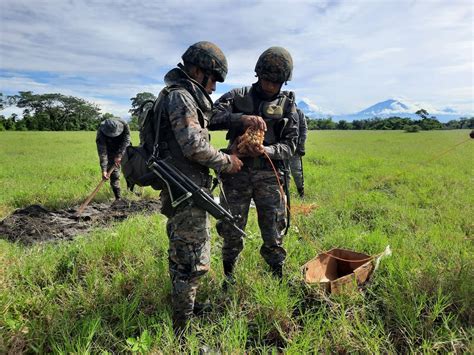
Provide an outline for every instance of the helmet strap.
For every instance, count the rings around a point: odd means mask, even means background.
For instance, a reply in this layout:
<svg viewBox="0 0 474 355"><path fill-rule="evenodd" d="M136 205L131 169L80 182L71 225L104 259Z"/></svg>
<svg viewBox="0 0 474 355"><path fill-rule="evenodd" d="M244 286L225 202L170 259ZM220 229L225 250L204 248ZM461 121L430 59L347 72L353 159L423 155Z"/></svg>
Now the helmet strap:
<svg viewBox="0 0 474 355"><path fill-rule="evenodd" d="M210 71L201 69L203 71L204 75L203 80L202 78L201 84L204 88L206 87L210 78L212 74Z"/></svg>
<svg viewBox="0 0 474 355"><path fill-rule="evenodd" d="M206 87L210 77L207 73L205 73L203 78L201 82L201 84L205 89Z"/></svg>

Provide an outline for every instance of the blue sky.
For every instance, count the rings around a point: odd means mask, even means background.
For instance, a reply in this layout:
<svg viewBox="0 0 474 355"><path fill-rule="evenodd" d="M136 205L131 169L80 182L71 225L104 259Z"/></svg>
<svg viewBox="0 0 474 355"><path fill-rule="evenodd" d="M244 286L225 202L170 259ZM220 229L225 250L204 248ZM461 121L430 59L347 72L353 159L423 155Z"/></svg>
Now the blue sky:
<svg viewBox="0 0 474 355"><path fill-rule="evenodd" d="M474 113L474 43L474 4L466 0L434 1L430 0L370 1L241 1L237 0L207 1L88 1L2 0L0 4L0 91L8 95L27 90L37 93L56 92L81 97L100 105L103 110L125 118L130 107L130 98L143 91L158 93L162 87L164 74L178 63L181 55L190 44L202 40L212 41L222 48L229 61L229 73L226 83L219 85L213 99L233 87L251 84L255 79L253 71L258 55L273 44L285 47L292 53L295 66L292 80L286 88L295 91L298 99L304 99L326 112L338 114L355 112L392 97L402 98L419 103L433 111L449 107L461 113Z"/></svg>

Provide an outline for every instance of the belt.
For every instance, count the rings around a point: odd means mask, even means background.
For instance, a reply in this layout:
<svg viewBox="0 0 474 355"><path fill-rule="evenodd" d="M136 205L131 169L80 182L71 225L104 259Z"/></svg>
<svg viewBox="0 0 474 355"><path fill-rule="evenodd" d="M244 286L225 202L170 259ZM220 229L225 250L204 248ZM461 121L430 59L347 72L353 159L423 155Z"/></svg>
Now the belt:
<svg viewBox="0 0 474 355"><path fill-rule="evenodd" d="M260 170L271 170L272 166L268 159L265 157L256 157L252 158L251 157L247 158L243 158L242 160L244 164L244 168ZM282 161L278 160L272 160L272 161L274 165L278 170L282 169Z"/></svg>

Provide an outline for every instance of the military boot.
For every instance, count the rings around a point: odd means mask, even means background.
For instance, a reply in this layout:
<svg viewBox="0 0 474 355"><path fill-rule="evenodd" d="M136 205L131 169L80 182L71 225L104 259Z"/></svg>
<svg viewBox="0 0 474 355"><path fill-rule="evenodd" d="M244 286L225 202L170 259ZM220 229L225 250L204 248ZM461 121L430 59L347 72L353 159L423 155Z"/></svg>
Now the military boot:
<svg viewBox="0 0 474 355"><path fill-rule="evenodd" d="M115 198L116 201L121 200L121 189L116 187L114 187L112 188Z"/></svg>
<svg viewBox="0 0 474 355"><path fill-rule="evenodd" d="M271 271L274 277L278 278L281 281L283 277L283 272L282 270L283 266L282 264L278 264L276 265L271 265Z"/></svg>
<svg viewBox="0 0 474 355"><path fill-rule="evenodd" d="M195 302L194 305L193 310L193 314L196 316L202 316L202 315L210 313L212 310L212 305L209 301L209 300L204 301L206 302Z"/></svg>
<svg viewBox="0 0 474 355"><path fill-rule="evenodd" d="M180 337L186 335L187 332L189 328L188 323L189 319L185 317L179 317L179 318L174 316L173 319L173 330L176 337Z"/></svg>
<svg viewBox="0 0 474 355"><path fill-rule="evenodd" d="M300 188L297 189L299 196L299 197L303 199L305 195L304 191L304 187Z"/></svg>
<svg viewBox="0 0 474 355"><path fill-rule="evenodd" d="M230 287L233 286L236 282L234 276L233 278L233 273L235 265L235 261L223 261L223 265L225 277L222 287L223 292L227 292Z"/></svg>

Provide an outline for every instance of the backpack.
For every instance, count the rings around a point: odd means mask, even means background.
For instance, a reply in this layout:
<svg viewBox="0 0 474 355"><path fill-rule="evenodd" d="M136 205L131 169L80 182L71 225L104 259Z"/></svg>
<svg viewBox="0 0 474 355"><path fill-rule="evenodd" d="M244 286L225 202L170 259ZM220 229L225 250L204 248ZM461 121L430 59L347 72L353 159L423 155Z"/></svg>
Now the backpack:
<svg viewBox="0 0 474 355"><path fill-rule="evenodd" d="M150 186L156 190L163 190L166 186L165 182L149 170L147 164L149 159L155 152L156 147L159 143L159 136L161 117L163 99L177 87L165 87L155 101L147 100L141 104L138 111L139 117L138 117L140 145L135 147L131 145L127 147L122 157L121 166L124 177L127 183L127 186L132 192L135 185L142 186Z"/></svg>

